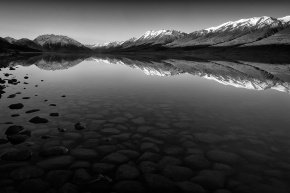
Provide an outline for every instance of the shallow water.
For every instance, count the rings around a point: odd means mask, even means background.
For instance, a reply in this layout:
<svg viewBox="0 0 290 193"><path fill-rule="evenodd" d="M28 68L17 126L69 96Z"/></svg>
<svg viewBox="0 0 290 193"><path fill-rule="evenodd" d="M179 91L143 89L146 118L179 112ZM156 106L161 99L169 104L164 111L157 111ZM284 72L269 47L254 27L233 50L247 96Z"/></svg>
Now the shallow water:
<svg viewBox="0 0 290 193"><path fill-rule="evenodd" d="M289 124L290 97L289 93L290 77L289 65L225 61L198 61L186 59L174 59L168 58L160 60L140 59L121 57L98 57L94 56L80 59L40 58L10 62L7 68L2 68L0 78L9 80L15 77L20 83L14 85L3 83L8 86L0 101L1 114L0 119L0 139L6 139L5 130L12 125L19 125L33 133L22 142L12 146L11 141L0 144L0 152L2 156L0 163L0 187L5 192L126 192L289 192L290 164L290 135ZM19 150L28 150L33 154L21 161L16 161L11 158L3 159L6 152L19 152ZM43 151L52 151L51 147L61 147L69 151L54 151L48 156L41 156ZM28 121L37 116L46 119L47 123L34 124ZM25 106L20 109L11 109L7 106L21 102ZM85 129L77 130L74 125L78 122L85 125ZM21 91L13 98L6 97ZM32 113L26 112L34 109L40 110ZM65 128L65 132L60 132L57 128ZM5 73L13 74L5 78ZM59 116L49 116L57 112ZM16 70L9 70L12 65Z"/></svg>

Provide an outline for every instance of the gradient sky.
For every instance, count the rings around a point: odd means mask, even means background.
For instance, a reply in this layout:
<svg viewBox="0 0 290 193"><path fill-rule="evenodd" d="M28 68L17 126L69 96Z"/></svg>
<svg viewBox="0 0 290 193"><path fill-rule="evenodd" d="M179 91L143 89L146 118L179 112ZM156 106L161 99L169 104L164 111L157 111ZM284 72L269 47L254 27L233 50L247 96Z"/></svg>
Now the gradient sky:
<svg viewBox="0 0 290 193"><path fill-rule="evenodd" d="M34 39L39 35L48 34L66 35L75 39L82 43L87 44L102 43L110 41L120 41L128 39L132 37L138 37L149 30L173 29L189 33L193 31L219 25L228 21L232 21L244 18L248 18L258 16L271 16L276 18L283 17L290 14L290 1L280 0L271 1L253 0L203 0L199 1L177 0L170 1L160 0L136 0L132 1L128 0L108 0L104 1L94 0L35 0L0 0L0 37L4 37L9 36L17 39L22 38Z"/></svg>

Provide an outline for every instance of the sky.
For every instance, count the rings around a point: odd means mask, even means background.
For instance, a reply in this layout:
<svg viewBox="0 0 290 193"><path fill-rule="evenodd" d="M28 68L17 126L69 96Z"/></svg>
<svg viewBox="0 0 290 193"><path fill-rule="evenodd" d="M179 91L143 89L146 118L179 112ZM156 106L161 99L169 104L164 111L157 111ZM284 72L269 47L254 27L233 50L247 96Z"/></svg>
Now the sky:
<svg viewBox="0 0 290 193"><path fill-rule="evenodd" d="M149 30L172 29L189 33L198 30L216 26L229 21L260 16L269 16L277 18L290 15L290 1L282 0L269 1L265 0L202 0L198 1L190 0L133 0L103 0L105 1L96 0L0 0L0 37L4 37L9 36L17 39L24 38L33 39L40 35L47 34L65 35L75 39L84 44L89 44L102 43L112 41L121 41L140 36Z"/></svg>

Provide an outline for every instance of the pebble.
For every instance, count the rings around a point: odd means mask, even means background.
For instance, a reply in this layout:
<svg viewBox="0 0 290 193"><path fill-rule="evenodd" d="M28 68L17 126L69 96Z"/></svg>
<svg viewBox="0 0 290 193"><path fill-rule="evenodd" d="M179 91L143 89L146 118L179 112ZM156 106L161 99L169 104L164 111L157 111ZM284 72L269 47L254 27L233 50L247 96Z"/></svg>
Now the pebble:
<svg viewBox="0 0 290 193"><path fill-rule="evenodd" d="M76 130L82 130L86 128L85 124L82 124L79 122L75 124L74 127Z"/></svg>
<svg viewBox="0 0 290 193"><path fill-rule="evenodd" d="M132 150L118 150L117 153L119 153L123 154L127 156L131 159L136 159L140 157L140 153L136 151Z"/></svg>
<svg viewBox="0 0 290 193"><path fill-rule="evenodd" d="M25 106L21 103L15 103L17 104L13 104L9 105L9 108L12 109L21 109Z"/></svg>
<svg viewBox="0 0 290 193"><path fill-rule="evenodd" d="M58 117L59 115L59 113L50 113L50 116L53 117Z"/></svg>
<svg viewBox="0 0 290 193"><path fill-rule="evenodd" d="M162 175L173 181L186 181L190 179L193 175L193 171L189 168L178 166L168 166L164 168L162 172Z"/></svg>
<svg viewBox="0 0 290 193"><path fill-rule="evenodd" d="M47 119L36 116L37 117L34 117L28 121L31 123L38 124L46 123L49 122Z"/></svg>
<svg viewBox="0 0 290 193"><path fill-rule="evenodd" d="M68 153L68 149L62 146L55 146L53 147L48 147L39 152L39 156L44 157L48 157L55 156L64 155Z"/></svg>
<svg viewBox="0 0 290 193"><path fill-rule="evenodd" d="M45 180L50 183L51 186L57 188L61 187L63 184L69 181L72 175L72 171L66 170L51 170L53 171L49 171L46 176Z"/></svg>
<svg viewBox="0 0 290 193"><path fill-rule="evenodd" d="M39 161L36 165L41 168L49 170L56 169L61 169L69 166L74 160L75 159L71 156L68 155L64 156L63 156L51 158L45 160Z"/></svg>
<svg viewBox="0 0 290 193"><path fill-rule="evenodd" d="M93 165L93 171L99 174L105 174L109 172L110 172L116 168L117 167L113 164L103 163L96 163L94 164Z"/></svg>
<svg viewBox="0 0 290 193"><path fill-rule="evenodd" d="M189 181L185 181L181 182L177 182L175 183L177 188L178 192L183 193L205 193L207 192L203 187L198 184L193 183Z"/></svg>
<svg viewBox="0 0 290 193"><path fill-rule="evenodd" d="M70 166L70 168L74 169L77 168L89 168L91 166L90 162L86 161L77 161L73 162Z"/></svg>
<svg viewBox="0 0 290 193"><path fill-rule="evenodd" d="M165 168L167 166L175 166L182 165L183 162L180 160L174 157L168 156L164 156L158 163L158 164L161 168Z"/></svg>
<svg viewBox="0 0 290 193"><path fill-rule="evenodd" d="M160 151L158 147L158 146L153 143L145 142L146 143L142 143L140 147L141 152L142 151L146 151L159 152Z"/></svg>
<svg viewBox="0 0 290 193"><path fill-rule="evenodd" d="M43 174L44 176L44 171L42 169L35 166L26 166L13 170L10 174L11 178L15 180L22 180L32 178L37 178L42 176Z"/></svg>
<svg viewBox="0 0 290 193"><path fill-rule="evenodd" d="M33 152L30 150L19 150L17 151L7 152L1 155L1 159L7 161L24 161L29 160L32 156Z"/></svg>
<svg viewBox="0 0 290 193"><path fill-rule="evenodd" d="M100 131L105 135L111 135L118 134L121 132L117 129L111 128L106 128Z"/></svg>
<svg viewBox="0 0 290 193"><path fill-rule="evenodd" d="M159 165L153 162L149 161L141 161L143 162L139 163L138 168L142 174L151 174L158 173L160 169Z"/></svg>
<svg viewBox="0 0 290 193"><path fill-rule="evenodd" d="M147 188L148 192L152 192L157 193L162 192L171 193L175 192L175 187L176 189L175 183L170 180L160 175L156 174L145 174L141 176L141 180L146 188Z"/></svg>
<svg viewBox="0 0 290 193"><path fill-rule="evenodd" d="M10 126L9 126L5 132L6 135L10 135L17 134L24 129L22 126L14 125Z"/></svg>
<svg viewBox="0 0 290 193"><path fill-rule="evenodd" d="M126 164L122 164L124 165L119 166L116 172L116 173L115 177L117 181L126 180L132 180L138 178L140 174L137 168L131 165Z"/></svg>
<svg viewBox="0 0 290 193"><path fill-rule="evenodd" d="M96 148L97 152L103 155L105 155L115 152L117 149L118 148L114 145L102 145L104 146L99 146Z"/></svg>
<svg viewBox="0 0 290 193"><path fill-rule="evenodd" d="M78 193L78 189L76 185L69 183L67 183L63 185L58 191L58 193Z"/></svg>
<svg viewBox="0 0 290 193"><path fill-rule="evenodd" d="M216 189L223 188L225 184L226 180L226 176L225 173L219 171L213 170L201 170L203 171L199 171L199 172L195 177L191 179L191 181L197 183L201 185L207 189L215 190Z"/></svg>
<svg viewBox="0 0 290 193"><path fill-rule="evenodd" d="M40 111L40 109L31 109L33 110L29 110L24 113L27 113L28 114Z"/></svg>
<svg viewBox="0 0 290 193"><path fill-rule="evenodd" d="M92 177L91 176L86 169L82 168L80 168L76 170L73 177L73 182L76 184L80 184L78 185L82 184L87 183L91 180Z"/></svg>
<svg viewBox="0 0 290 193"><path fill-rule="evenodd" d="M210 163L206 158L203 157L205 156L199 155L191 155L184 158L184 160L185 164L192 169L196 170L197 169L204 169L209 168L211 164Z"/></svg>
<svg viewBox="0 0 290 193"><path fill-rule="evenodd" d="M219 150L212 150L206 153L206 157L210 160L216 162L228 164L234 164L238 162L239 160L239 156L233 153L223 151Z"/></svg>
<svg viewBox="0 0 290 193"><path fill-rule="evenodd" d="M145 193L145 190L142 184L143 183L137 182L139 181L123 180L125 181L121 181L115 184L112 189L117 193Z"/></svg>
<svg viewBox="0 0 290 193"><path fill-rule="evenodd" d="M11 135L7 136L7 138L11 144L15 145L18 144L23 143L28 137L29 139L29 136L20 134L13 134L15 135Z"/></svg>
<svg viewBox="0 0 290 193"><path fill-rule="evenodd" d="M197 133L193 135L195 136L194 137L200 141L200 142L212 144L224 142L229 140L225 137L212 133Z"/></svg>
<svg viewBox="0 0 290 193"><path fill-rule="evenodd" d="M125 163L129 161L129 158L126 156L120 153L112 153L108 155L101 160L104 162L106 162L116 164L120 164Z"/></svg>
<svg viewBox="0 0 290 193"><path fill-rule="evenodd" d="M146 152L144 153L139 157L138 162L145 161L149 161L156 162L160 160L161 158L162 157L158 154L150 152Z"/></svg>
<svg viewBox="0 0 290 193"><path fill-rule="evenodd" d="M70 150L70 155L71 155L77 159L84 160L88 160L97 158L98 155L96 151L92 149L81 148L78 148Z"/></svg>
<svg viewBox="0 0 290 193"><path fill-rule="evenodd" d="M36 179L27 179L22 182L19 186L18 188L20 192L21 193L45 193L48 188L49 188L49 184L43 180L38 178Z"/></svg>

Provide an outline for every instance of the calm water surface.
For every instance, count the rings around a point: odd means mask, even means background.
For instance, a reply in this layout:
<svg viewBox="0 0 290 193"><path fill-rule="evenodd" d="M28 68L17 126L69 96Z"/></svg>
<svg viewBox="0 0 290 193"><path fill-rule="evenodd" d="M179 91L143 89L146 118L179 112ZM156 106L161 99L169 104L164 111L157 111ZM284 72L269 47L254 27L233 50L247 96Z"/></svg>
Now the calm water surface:
<svg viewBox="0 0 290 193"><path fill-rule="evenodd" d="M47 64L43 61L30 65L20 65L14 62L15 71L3 67L0 76L3 80L15 78L21 83L14 85L9 84L0 100L0 120L1 124L0 137L2 141L0 147L2 158L0 162L0 187L3 192L165 192L213 192L218 193L235 192L240 193L253 192L290 192L289 182L290 176L290 121L289 117L290 107L290 96L285 87L278 89L261 89L254 84L257 79L260 85L270 84L275 78L267 79L259 77L252 83L248 82L246 88L242 88L235 75L219 71L215 74L205 71L206 75L179 68L170 61L163 63L150 62L147 66L137 61L111 61L91 58L69 66L73 62L52 62ZM12 125L22 126L25 131L32 131L31 136L17 132L12 134L24 136L26 140L16 144L4 132ZM29 121L36 116L46 119L47 123L34 124ZM10 109L9 105L19 103L25 105L20 109ZM283 85L289 84L288 74L277 76L284 79ZM79 130L74 128L78 121L86 127ZM224 77L218 82L210 79L214 77ZM18 92L22 93L8 99L7 97ZM184 65L181 60L173 62ZM247 75L248 79L253 80L253 76ZM53 66L59 70L54 70L48 66ZM28 110L38 110L29 114ZM60 116L50 116L57 112ZM13 74L6 77L5 73ZM4 141L8 137L9 141Z"/></svg>

